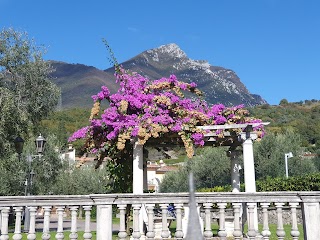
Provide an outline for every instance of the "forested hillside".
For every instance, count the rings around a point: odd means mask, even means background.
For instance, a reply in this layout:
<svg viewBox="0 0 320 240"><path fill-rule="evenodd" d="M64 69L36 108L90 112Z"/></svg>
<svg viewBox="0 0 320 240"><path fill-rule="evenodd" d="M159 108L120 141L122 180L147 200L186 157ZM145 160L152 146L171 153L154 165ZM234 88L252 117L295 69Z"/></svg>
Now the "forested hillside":
<svg viewBox="0 0 320 240"><path fill-rule="evenodd" d="M320 147L320 100L307 100L296 103L291 103L284 99L277 106L263 105L254 107L249 109L252 116L259 118L266 122L270 122L270 124L267 128L267 131L277 133L283 132L287 129L292 129L301 136L303 147L306 147L309 151L313 152Z"/></svg>

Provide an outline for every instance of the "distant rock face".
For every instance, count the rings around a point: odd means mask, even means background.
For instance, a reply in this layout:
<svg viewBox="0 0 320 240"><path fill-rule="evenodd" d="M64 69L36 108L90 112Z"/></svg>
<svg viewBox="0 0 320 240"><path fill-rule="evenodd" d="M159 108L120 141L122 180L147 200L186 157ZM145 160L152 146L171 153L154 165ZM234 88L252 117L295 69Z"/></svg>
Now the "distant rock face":
<svg viewBox="0 0 320 240"><path fill-rule="evenodd" d="M251 106L264 104L268 103L258 95L252 94L248 91L234 71L222 67L212 66L206 60L193 60L187 57L186 53L180 49L178 45L174 44L167 44L154 49L148 50L121 64L126 68L139 73L151 79L158 79L162 77L167 77L171 74L176 75L179 80L187 82L196 82L200 90L204 92L205 99L210 103L214 104L221 103L228 106L232 106L242 104L246 106ZM110 69L105 71L108 72L112 70Z"/></svg>
<svg viewBox="0 0 320 240"><path fill-rule="evenodd" d="M242 104L248 107L268 103L258 95L250 93L237 76L234 71L222 67L212 66L206 61L202 60L193 60L188 58L186 53L180 49L178 45L174 44L167 44L154 49L147 50L127 61L121 64L124 68L141 74L153 80L164 77L168 77L172 74L176 75L179 81L194 82L198 84L198 88L204 92L204 96L207 101L212 104L222 103L227 106L232 106ZM79 107L90 107L92 104L91 96L97 93L102 85L106 85L113 94L119 86L115 83L114 68L110 68L104 71L91 67L80 64L71 64L53 61L52 64L56 71L52 74L53 80L62 90L62 108Z"/></svg>

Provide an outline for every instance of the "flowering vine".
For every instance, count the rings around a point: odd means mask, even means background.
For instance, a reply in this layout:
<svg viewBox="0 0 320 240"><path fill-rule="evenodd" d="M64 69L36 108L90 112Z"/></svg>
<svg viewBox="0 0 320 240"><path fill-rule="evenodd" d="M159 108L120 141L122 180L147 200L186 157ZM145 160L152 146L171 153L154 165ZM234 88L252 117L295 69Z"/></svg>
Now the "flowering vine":
<svg viewBox="0 0 320 240"><path fill-rule="evenodd" d="M92 96L94 103L91 113L90 120L90 125L75 132L68 140L71 141L82 138L86 139L86 147L90 152L98 154L100 160L107 156L112 158L122 151L126 151L126 144L135 138L141 146L146 143L149 139L155 139L163 137L175 137L181 140L185 146L188 157L193 157L193 146L203 146L205 130L199 128L196 126L234 124L253 122L262 122L258 119L253 119L248 116L248 111L244 109L243 105L228 108L221 104L209 106L201 97L201 92L197 87L196 83L187 83L180 81L173 74L168 78L163 78L152 81L136 73L130 73L120 67L116 67L116 82L120 85L119 89L115 94L111 94L107 87L103 86L98 94ZM109 103L108 107L102 111L100 108L102 100L107 100ZM195 96L191 98L185 97L186 91L191 93ZM263 134L263 129L260 125L257 130L261 130L261 137ZM222 134L221 130L216 134Z"/></svg>

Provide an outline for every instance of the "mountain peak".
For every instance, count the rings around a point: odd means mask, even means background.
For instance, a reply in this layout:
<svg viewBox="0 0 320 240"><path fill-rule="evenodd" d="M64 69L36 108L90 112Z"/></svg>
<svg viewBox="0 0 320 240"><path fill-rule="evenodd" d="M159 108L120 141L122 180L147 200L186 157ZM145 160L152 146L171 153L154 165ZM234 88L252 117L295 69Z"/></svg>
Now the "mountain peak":
<svg viewBox="0 0 320 240"><path fill-rule="evenodd" d="M161 45L160 47L152 49L145 51L149 54L152 55L153 60L156 61L155 59L157 59L159 54L164 54L171 57L176 58L187 58L187 56L185 52L181 50L179 46L178 45L174 43L169 43L171 44Z"/></svg>

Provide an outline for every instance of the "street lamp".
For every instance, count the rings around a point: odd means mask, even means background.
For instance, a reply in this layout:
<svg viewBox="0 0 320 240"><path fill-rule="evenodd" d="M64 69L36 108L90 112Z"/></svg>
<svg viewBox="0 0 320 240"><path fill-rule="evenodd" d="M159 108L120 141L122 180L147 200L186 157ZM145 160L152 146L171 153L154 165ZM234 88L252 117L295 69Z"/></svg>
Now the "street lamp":
<svg viewBox="0 0 320 240"><path fill-rule="evenodd" d="M37 153L41 154L44 150L44 148L46 141L44 137L40 134L36 139L35 141Z"/></svg>
<svg viewBox="0 0 320 240"><path fill-rule="evenodd" d="M44 148L46 141L44 137L40 134L35 140L36 150L38 154L39 155L28 155L27 157L27 161L29 165L28 174L28 175L25 182L25 196L30 195L31 195L33 191L32 186L33 188L33 181L35 174L35 173L32 168L32 165L33 157L39 157L39 159L40 159L44 150ZM24 229L24 231L27 232L29 231L30 219L30 213L27 207L25 210Z"/></svg>
<svg viewBox="0 0 320 240"><path fill-rule="evenodd" d="M293 156L292 152L288 152L290 153L285 153L285 166L286 170L285 168L286 172L286 178L288 178L288 158L292 158Z"/></svg>
<svg viewBox="0 0 320 240"><path fill-rule="evenodd" d="M19 157L19 162L21 159L21 154L23 150L24 142L24 140L19 136L14 139L14 143L16 151L17 152Z"/></svg>

